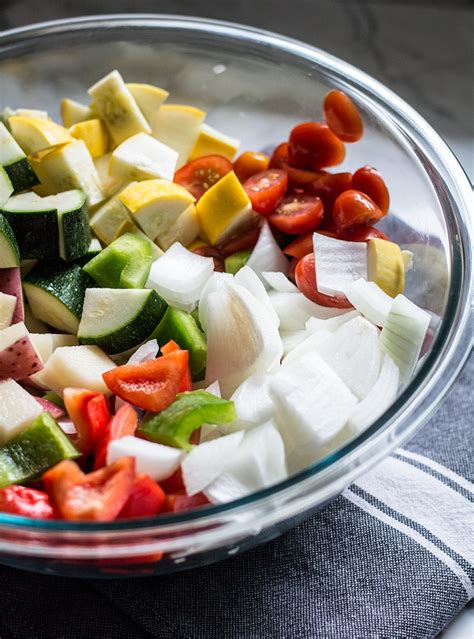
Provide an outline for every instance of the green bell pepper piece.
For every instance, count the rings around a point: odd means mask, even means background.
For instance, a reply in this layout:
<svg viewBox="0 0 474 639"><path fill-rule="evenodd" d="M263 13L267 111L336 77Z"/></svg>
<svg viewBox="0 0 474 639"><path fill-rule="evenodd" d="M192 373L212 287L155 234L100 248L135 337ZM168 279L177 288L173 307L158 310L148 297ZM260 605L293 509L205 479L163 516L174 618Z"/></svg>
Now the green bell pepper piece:
<svg viewBox="0 0 474 639"><path fill-rule="evenodd" d="M146 239L130 233L126 233L115 240L95 257L86 263L83 268L102 288L143 288L148 278L153 258L151 246Z"/></svg>
<svg viewBox="0 0 474 639"><path fill-rule="evenodd" d="M178 394L175 400L169 407L157 414L149 414L142 422L138 430L140 434L152 441L186 450L191 450L192 446L189 441L191 434L204 423L217 424L230 423L238 417L233 402L219 398L214 395L203 390L198 390Z"/></svg>
<svg viewBox="0 0 474 639"><path fill-rule="evenodd" d="M225 272L235 275L239 270L245 266L251 254L251 250L245 250L232 254L225 258Z"/></svg>
<svg viewBox="0 0 474 639"><path fill-rule="evenodd" d="M44 399L54 404L60 408L64 410L65 410L65 405L63 399L54 391L49 391L43 395L43 399Z"/></svg>
<svg viewBox="0 0 474 639"><path fill-rule="evenodd" d="M4 445L0 447L0 489L14 483L24 483L38 478L48 469L63 460L79 457L79 453L49 413L43 412L25 429Z"/></svg>

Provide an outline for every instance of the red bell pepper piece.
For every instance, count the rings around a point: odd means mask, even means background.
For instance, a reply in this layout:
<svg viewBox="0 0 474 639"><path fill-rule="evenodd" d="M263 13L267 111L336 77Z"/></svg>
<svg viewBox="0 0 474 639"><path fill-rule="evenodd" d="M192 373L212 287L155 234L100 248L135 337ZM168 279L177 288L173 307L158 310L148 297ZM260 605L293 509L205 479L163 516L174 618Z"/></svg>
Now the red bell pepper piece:
<svg viewBox="0 0 474 639"><path fill-rule="evenodd" d="M185 488L182 475L181 467L178 468L171 476L164 480L160 481L160 485L166 494L176 493L180 493L184 492Z"/></svg>
<svg viewBox="0 0 474 639"><path fill-rule="evenodd" d="M53 517L53 508L50 502L48 495L42 491L18 485L12 485L0 490L0 512L4 512L19 515L36 519L49 519Z"/></svg>
<svg viewBox="0 0 474 639"><path fill-rule="evenodd" d="M189 510L201 506L211 503L209 501L203 493L198 493L192 496L188 496L184 493L167 494L166 497L165 505L162 512L177 512Z"/></svg>
<svg viewBox="0 0 474 639"><path fill-rule="evenodd" d="M98 442L96 448L94 468L96 470L106 465L107 448L111 441L126 436L134 435L138 424L137 414L133 407L129 404L123 404L109 422L102 436Z"/></svg>
<svg viewBox="0 0 474 639"><path fill-rule="evenodd" d="M135 478L131 494L118 516L118 518L129 518L151 516L155 515L161 511L165 502L165 494L161 487L149 476L145 474L138 474Z"/></svg>
<svg viewBox="0 0 474 639"><path fill-rule="evenodd" d="M152 412L159 412L169 406L174 400L181 386L183 378L188 367L188 350L176 350L156 359L143 362L119 366L103 374L103 378L108 388L116 395L136 406Z"/></svg>
<svg viewBox="0 0 474 639"><path fill-rule="evenodd" d="M122 457L112 464L101 469L85 475L76 463L70 460L64 460L46 472L43 476L44 487L60 516L65 519L78 521L85 520L108 521L115 519L129 498L133 487L135 462L133 457Z"/></svg>
<svg viewBox="0 0 474 639"><path fill-rule="evenodd" d="M182 381L182 384L178 392L192 391L192 379L191 372L189 366L188 366L185 374ZM177 350L181 350L180 346L172 339L160 348L163 355L166 355Z"/></svg>
<svg viewBox="0 0 474 639"><path fill-rule="evenodd" d="M107 400L103 394L84 389L66 388L63 395L66 409L77 431L77 436L74 443L79 450L84 453L90 452L103 434L110 420L110 414Z"/></svg>

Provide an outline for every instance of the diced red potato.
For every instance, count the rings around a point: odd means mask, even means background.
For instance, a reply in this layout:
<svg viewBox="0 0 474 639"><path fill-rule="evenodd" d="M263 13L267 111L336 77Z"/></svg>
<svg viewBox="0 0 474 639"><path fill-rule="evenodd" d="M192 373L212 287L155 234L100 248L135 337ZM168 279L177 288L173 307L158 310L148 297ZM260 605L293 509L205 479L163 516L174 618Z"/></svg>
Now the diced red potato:
<svg viewBox="0 0 474 639"><path fill-rule="evenodd" d="M35 400L38 402L45 412L47 412L55 419L59 419L65 415L65 411L60 407L46 399L39 397L35 397Z"/></svg>
<svg viewBox="0 0 474 639"><path fill-rule="evenodd" d="M29 334L24 324L20 322L1 331L0 336L0 379L8 379L21 380L34 373L43 369L43 363L39 354L29 336Z"/></svg>
<svg viewBox="0 0 474 639"><path fill-rule="evenodd" d="M0 292L4 293L8 295L14 295L17 299L17 304L12 319L12 324L24 321L24 306L22 289L20 267L8 268L0 269Z"/></svg>

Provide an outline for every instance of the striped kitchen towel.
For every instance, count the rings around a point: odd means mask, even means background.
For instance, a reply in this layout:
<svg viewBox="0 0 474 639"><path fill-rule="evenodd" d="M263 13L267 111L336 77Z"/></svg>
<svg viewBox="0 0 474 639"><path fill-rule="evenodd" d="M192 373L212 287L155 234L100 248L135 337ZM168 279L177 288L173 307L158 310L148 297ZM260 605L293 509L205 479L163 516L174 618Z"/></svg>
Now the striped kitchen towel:
<svg viewBox="0 0 474 639"><path fill-rule="evenodd" d="M422 639L434 638L471 598L474 578L473 443L474 418L473 399L474 356L469 362L436 416L410 442L357 481L345 493L307 521L268 544L215 565L173 575L124 581L80 581L22 573L9 568L0 568L3 601L0 610L0 639L66 637L197 639Z"/></svg>

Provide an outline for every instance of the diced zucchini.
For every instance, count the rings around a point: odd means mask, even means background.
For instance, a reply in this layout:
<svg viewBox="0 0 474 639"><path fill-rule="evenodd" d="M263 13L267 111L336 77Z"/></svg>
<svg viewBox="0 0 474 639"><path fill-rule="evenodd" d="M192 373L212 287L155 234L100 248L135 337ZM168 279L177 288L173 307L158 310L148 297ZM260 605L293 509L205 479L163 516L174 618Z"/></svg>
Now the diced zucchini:
<svg viewBox="0 0 474 639"><path fill-rule="evenodd" d="M47 362L57 348L68 346L77 346L79 343L75 335L60 334L46 333L42 334L36 333L30 333L30 338L39 353L44 365ZM44 389L48 389L48 385L44 382L43 374L45 369L30 376L30 380L37 386Z"/></svg>
<svg viewBox="0 0 474 639"><path fill-rule="evenodd" d="M143 288L148 278L153 257L151 247L148 241L132 234L124 234L113 242L85 265L84 269L100 286L108 288Z"/></svg>
<svg viewBox="0 0 474 639"><path fill-rule="evenodd" d="M164 104L160 108L157 116L153 124L153 128L152 135L166 145L177 151L179 155L177 167L178 169L186 163L199 135L201 124L203 123L206 113L203 111L192 106L172 104Z"/></svg>
<svg viewBox="0 0 474 639"><path fill-rule="evenodd" d="M37 264L22 282L28 301L35 316L51 326L71 334L76 334L82 312L86 289L97 286L93 279L77 265L58 260Z"/></svg>
<svg viewBox="0 0 474 639"><path fill-rule="evenodd" d="M199 328L194 318L191 314L177 308L169 306L163 318L150 337L150 339L157 339L158 343L162 345L173 339L180 347L189 351L189 358L190 366L193 377L196 377L205 368L207 355L207 346L204 334Z"/></svg>
<svg viewBox="0 0 474 639"><path fill-rule="evenodd" d="M76 458L80 454L66 436L50 414L43 411L33 422L15 437L0 448L0 488L16 483L24 483L40 477L46 470L62 460Z"/></svg>
<svg viewBox="0 0 474 639"><path fill-rule="evenodd" d="M41 182L43 194L50 195L73 189L80 189L86 194L88 205L93 206L103 201L104 195L98 174L91 156L84 141L74 139L70 143L60 146L47 153L43 154L36 158L32 158L33 166Z"/></svg>
<svg viewBox="0 0 474 639"><path fill-rule="evenodd" d="M0 213L0 268L10 268L18 266L20 263L20 254L18 245L13 231L5 216Z"/></svg>
<svg viewBox="0 0 474 639"><path fill-rule="evenodd" d="M91 87L88 92L91 97L93 108L106 125L116 146L133 135L140 132L151 133L151 129L149 125L118 71L114 70Z"/></svg>
<svg viewBox="0 0 474 639"><path fill-rule="evenodd" d="M140 110L150 125L152 127L161 105L169 96L169 92L153 85L138 83L126 83L126 85L136 102Z"/></svg>
<svg viewBox="0 0 474 639"><path fill-rule="evenodd" d="M123 234L138 228L131 218L124 204L120 201L119 196L114 196L99 208L93 215L90 220L90 225L93 231L102 242L107 245Z"/></svg>
<svg viewBox="0 0 474 639"><path fill-rule="evenodd" d="M108 137L106 129L101 120L97 118L87 120L71 126L69 130L72 136L77 139L83 140L87 147L93 159L94 159L103 155L107 152L108 142Z"/></svg>
<svg viewBox="0 0 474 639"><path fill-rule="evenodd" d="M90 243L89 247L86 253L81 257L74 260L76 264L82 267L95 257L102 251L102 247L99 240L97 238L93 238Z"/></svg>
<svg viewBox="0 0 474 639"><path fill-rule="evenodd" d="M167 308L166 302L154 291L147 289L112 289L88 289L86 292L82 317L78 331L78 336L81 343L86 344L95 344L101 347L105 352L115 354L125 351L139 344L149 336L162 318Z"/></svg>
<svg viewBox="0 0 474 639"><path fill-rule="evenodd" d="M71 99L66 98L61 100L60 107L61 116L64 127L68 128L80 122L91 119L93 117L93 113L90 107Z"/></svg>
<svg viewBox="0 0 474 639"><path fill-rule="evenodd" d="M12 324L13 315L16 307L17 302L17 298L15 296L0 292L0 331L8 327Z"/></svg>
<svg viewBox="0 0 474 639"><path fill-rule="evenodd" d="M147 180L155 178L160 178L172 181L175 171L178 157L178 153L173 149L160 142L151 136L144 133L138 133L121 143L112 153L109 165L109 173L113 176L127 181L138 180Z"/></svg>
<svg viewBox="0 0 474 639"><path fill-rule="evenodd" d="M68 143L73 139L68 130L50 120L46 120L38 118L19 116L14 116L9 118L9 127L14 138L26 154L34 154L47 148Z"/></svg>
<svg viewBox="0 0 474 639"><path fill-rule="evenodd" d="M12 184L15 193L28 189L38 184L39 181L30 164L24 152L4 125L0 122L0 164L6 172Z"/></svg>
<svg viewBox="0 0 474 639"><path fill-rule="evenodd" d="M2 409L0 412L0 445L3 445L16 436L25 428L42 412L42 408L30 394L25 389L12 379L0 381L0 405Z"/></svg>
<svg viewBox="0 0 474 639"><path fill-rule="evenodd" d="M248 260L251 254L250 250L243 251L237 252L225 258L225 271L234 275L242 268L244 267Z"/></svg>
<svg viewBox="0 0 474 639"><path fill-rule="evenodd" d="M42 321L35 317L29 305L25 303L24 308L24 322L27 328L31 333L38 334L46 334L51 330L49 326Z"/></svg>
<svg viewBox="0 0 474 639"><path fill-rule="evenodd" d="M7 201L14 191L12 183L7 173L4 168L0 165L0 208Z"/></svg>
<svg viewBox="0 0 474 639"><path fill-rule="evenodd" d="M84 192L80 190L71 190L45 198L56 208L58 216L59 238L59 254L62 259L69 261L79 258L87 252L91 240L86 198Z"/></svg>

